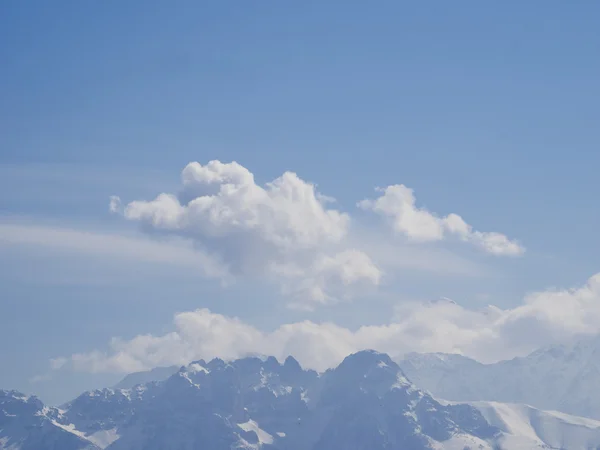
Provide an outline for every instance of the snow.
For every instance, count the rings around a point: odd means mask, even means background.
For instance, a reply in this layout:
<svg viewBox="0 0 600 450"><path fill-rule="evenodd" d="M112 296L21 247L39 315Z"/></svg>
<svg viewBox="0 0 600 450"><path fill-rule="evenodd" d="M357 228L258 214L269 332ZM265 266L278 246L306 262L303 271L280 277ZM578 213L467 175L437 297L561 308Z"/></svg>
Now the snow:
<svg viewBox="0 0 600 450"><path fill-rule="evenodd" d="M274 439L272 435L261 429L255 421L249 420L248 422L237 424L241 429L247 432L254 432L257 436L258 440L260 444L272 444Z"/></svg>
<svg viewBox="0 0 600 450"><path fill-rule="evenodd" d="M454 401L496 401L506 403L525 403L542 410L558 410L564 413L600 420L600 390L596 389L600 382L600 335L575 341L567 345L552 346L538 350L526 356L490 364L482 364L466 357L455 354L408 354L399 364L409 379L422 389L429 391L439 397Z"/></svg>
<svg viewBox="0 0 600 450"><path fill-rule="evenodd" d="M528 438L534 441L539 440L536 430L532 426L530 422L528 407L524 405L514 404L506 404L495 402L487 403L472 403L473 406L477 407L489 423L507 433Z"/></svg>
<svg viewBox="0 0 600 450"><path fill-rule="evenodd" d="M418 419L416 413L413 411L406 411L402 414L408 417L410 417L416 422L418 422Z"/></svg>
<svg viewBox="0 0 600 450"><path fill-rule="evenodd" d="M260 384L256 386L255 385L255 390L257 390L263 387L267 386L268 377L267 374L266 375L264 371L261 367L260 372L260 378L261 376Z"/></svg>
<svg viewBox="0 0 600 450"><path fill-rule="evenodd" d="M507 448L517 448L517 437L521 439L521 448L536 448L544 445L556 448L567 448L571 450L583 450L600 446L600 421L572 416L552 411L543 411L524 404L508 404L496 402L471 402L470 404L478 409L489 423L503 431L505 436L502 442ZM529 447L525 447L529 440Z"/></svg>
<svg viewBox="0 0 600 450"><path fill-rule="evenodd" d="M105 430L101 430L92 434L87 436L86 439L102 449L104 449L120 438L116 428Z"/></svg>
<svg viewBox="0 0 600 450"><path fill-rule="evenodd" d="M191 373L197 373L202 372L208 374L209 372L209 370L203 366L198 363L193 363L188 366L187 371Z"/></svg>
<svg viewBox="0 0 600 450"><path fill-rule="evenodd" d="M497 441L503 449L516 450L528 450L540 448L566 448L570 450L583 450L600 446L600 421L571 415L555 411L545 411L537 409L529 405L481 401L480 402L466 402L479 410L487 422L501 430L502 434ZM456 404L464 404L464 402L453 402L435 399L443 405Z"/></svg>
<svg viewBox="0 0 600 450"><path fill-rule="evenodd" d="M534 441L525 437L512 435L507 435L503 434L496 441L500 449L505 450L525 450L546 449L550 448L547 445ZM570 450L570 447L567 448Z"/></svg>
<svg viewBox="0 0 600 450"><path fill-rule="evenodd" d="M396 383L391 386L391 389L399 389L408 388L412 387L412 383L404 376L400 373L399 373L397 377Z"/></svg>
<svg viewBox="0 0 600 450"><path fill-rule="evenodd" d="M9 438L0 438L0 450L20 450L21 448L17 443L9 445L6 444L8 444ZM2 431L0 428L0 432Z"/></svg>
<svg viewBox="0 0 600 450"><path fill-rule="evenodd" d="M66 431L71 433L84 439L87 439L84 433L76 429L75 425L73 424L67 424L69 425L62 424L54 420L51 420L51 423L56 426Z"/></svg>
<svg viewBox="0 0 600 450"><path fill-rule="evenodd" d="M552 416L564 421L565 422L570 424L583 426L591 428L598 428L600 425L600 421L584 417L575 416L567 414L557 411L545 411L545 413Z"/></svg>
<svg viewBox="0 0 600 450"><path fill-rule="evenodd" d="M301 393L301 399L305 404L309 403L310 399L308 396L307 392L304 389Z"/></svg>
<svg viewBox="0 0 600 450"><path fill-rule="evenodd" d="M110 445L114 442L119 439L119 435L116 428L105 430L101 430L92 434L88 435L76 429L75 425L73 424L64 425L54 420L51 420L52 424L64 430L82 438L103 449L104 449Z"/></svg>
<svg viewBox="0 0 600 450"><path fill-rule="evenodd" d="M12 397L17 400L24 402L26 402L32 397L27 395L13 394Z"/></svg>
<svg viewBox="0 0 600 450"><path fill-rule="evenodd" d="M482 450L492 450L493 448L490 443L476 437L463 434L457 434L447 440L442 442L432 442L432 448L436 450L464 450L464 448Z"/></svg>
<svg viewBox="0 0 600 450"><path fill-rule="evenodd" d="M267 373L261 368L259 373L260 375L260 382L253 387L253 391L257 391L261 389L267 389L276 397L290 394L293 390L291 386L279 386L273 387L269 382L270 379L276 379L275 375L272 373Z"/></svg>
<svg viewBox="0 0 600 450"><path fill-rule="evenodd" d="M196 388L200 389L200 385L196 383L194 383L187 372L180 372L180 376L187 380L190 384Z"/></svg>

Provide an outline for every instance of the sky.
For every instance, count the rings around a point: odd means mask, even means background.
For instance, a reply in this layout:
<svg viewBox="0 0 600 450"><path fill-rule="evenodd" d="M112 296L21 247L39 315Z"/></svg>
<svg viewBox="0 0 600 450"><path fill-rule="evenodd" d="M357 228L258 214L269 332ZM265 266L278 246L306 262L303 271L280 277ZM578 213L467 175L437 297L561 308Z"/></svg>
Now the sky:
<svg viewBox="0 0 600 450"><path fill-rule="evenodd" d="M599 3L590 1L422 2L194 2L3 1L0 16L0 388L18 389L58 405L86 389L112 385L128 372L215 357L231 358L257 353L297 357L303 365L324 371L352 351L372 347L398 357L409 351L455 351L485 362L523 355L539 347L600 332L599 225L598 191L600 62Z"/></svg>

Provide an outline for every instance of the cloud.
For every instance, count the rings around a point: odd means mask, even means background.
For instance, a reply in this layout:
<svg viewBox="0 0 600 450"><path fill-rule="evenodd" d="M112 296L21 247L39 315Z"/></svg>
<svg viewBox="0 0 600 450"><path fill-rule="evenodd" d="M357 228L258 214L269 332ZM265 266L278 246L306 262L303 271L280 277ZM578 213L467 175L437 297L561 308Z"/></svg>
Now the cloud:
<svg viewBox="0 0 600 450"><path fill-rule="evenodd" d="M120 211L121 207L121 201L119 197L114 195L109 197L109 211L112 213L117 213Z"/></svg>
<svg viewBox="0 0 600 450"><path fill-rule="evenodd" d="M289 172L265 184L257 184L253 174L239 163L212 161L204 165L193 161L182 170L180 190L169 188L154 198L125 202L115 195L110 197L109 210L139 225L145 236L90 230L36 223L2 223L5 218L0 218L0 246L25 246L30 252L49 248L64 253L80 253L109 260L122 259L140 262L156 262L177 267L195 268L199 276L232 282L239 279L266 282L277 288L289 306L310 311L318 306L366 296L383 285L389 285L403 276L412 277L415 270L447 275L478 276L492 273L479 261L466 259L439 246L418 246L395 240L368 223L362 223L340 208L334 199L318 191L314 185ZM451 232L497 253L506 252L510 243L502 234L474 232L459 216L451 214L442 220L415 206L413 196L412 205L415 226L410 220L402 225L419 241L435 239ZM387 201L380 198L375 201L362 201L361 207L376 210Z"/></svg>
<svg viewBox="0 0 600 450"><path fill-rule="evenodd" d="M299 178L295 173L287 172L263 186L256 185L252 172L235 162L227 163L212 161L205 165L195 162L188 164L182 172L182 190L178 193L162 193L152 200L131 202L125 206L123 214L126 219L139 222L146 231L189 239L195 243L196 247L224 265L233 276L259 276L278 284L283 292L292 296L291 303L310 310L317 304L334 302L349 297L355 286L378 285L382 275L381 271L368 254L347 244L351 216L330 206L333 200L317 192L314 185Z"/></svg>
<svg viewBox="0 0 600 450"><path fill-rule="evenodd" d="M290 296L293 300L290 304L291 308L304 309L313 306L305 303L302 299L309 298L315 302L323 304L333 302L337 299L346 299L350 296L349 287L352 286L352 295L358 294L362 288L367 289L372 285L378 285L382 276L381 270L373 264L371 260L365 253L355 250L347 250L333 255L321 255L314 260L310 266L304 267L292 263L287 265L275 264L271 269L272 273L282 275L283 280L282 290L285 295ZM295 280L291 283L284 280Z"/></svg>
<svg viewBox="0 0 600 450"><path fill-rule="evenodd" d="M51 369L56 370L61 368L66 364L68 360L63 357L59 357L57 358L50 359L50 365Z"/></svg>
<svg viewBox="0 0 600 450"><path fill-rule="evenodd" d="M389 186L378 190L383 193L375 200L367 199L361 201L357 204L362 209L372 211L389 219L393 228L397 232L405 235L411 240L418 242L439 241L451 234L463 241L472 243L490 254L514 256L521 255L525 250L518 242L511 240L501 233L476 231L457 214L452 213L444 217L439 217L425 209L417 207L413 190L402 184Z"/></svg>
<svg viewBox="0 0 600 450"><path fill-rule="evenodd" d="M589 279L585 285L577 289L543 291L527 295L520 306L510 309L502 309L492 306L477 311L467 309L448 299L425 303L404 303L397 306L393 319L388 324L367 326L352 330L328 322L320 323L306 321L282 325L270 332L264 332L238 319L214 313L206 309L176 314L174 320L174 331L161 336L141 335L130 340L112 339L107 352L96 351L70 356L68 366L79 371L102 372L129 372L174 364L184 364L196 359L218 357L230 359L256 353L272 355L282 359L291 353L306 367L322 370L337 365L347 354L363 349L372 348L397 356L413 351L461 353L487 363L526 354L542 346L600 332L600 273Z"/></svg>
<svg viewBox="0 0 600 450"><path fill-rule="evenodd" d="M227 280L227 270L211 257L191 247L188 243L177 240L161 241L139 236L129 236L118 234L45 225L36 225L24 222L0 223L0 246L23 246L36 250L42 247L55 249L62 252L68 252L98 256L103 256L120 260L157 263L171 266L192 268L206 277Z"/></svg>
<svg viewBox="0 0 600 450"><path fill-rule="evenodd" d="M48 374L43 374L37 375L30 377L28 381L32 384L42 383L48 381L52 380L52 376L49 372Z"/></svg>
<svg viewBox="0 0 600 450"><path fill-rule="evenodd" d="M42 383L45 382L50 381L53 377L54 372L61 369L71 361L67 358L63 357L56 358L51 358L49 361L50 371L46 373L35 375L30 377L28 381L32 384Z"/></svg>

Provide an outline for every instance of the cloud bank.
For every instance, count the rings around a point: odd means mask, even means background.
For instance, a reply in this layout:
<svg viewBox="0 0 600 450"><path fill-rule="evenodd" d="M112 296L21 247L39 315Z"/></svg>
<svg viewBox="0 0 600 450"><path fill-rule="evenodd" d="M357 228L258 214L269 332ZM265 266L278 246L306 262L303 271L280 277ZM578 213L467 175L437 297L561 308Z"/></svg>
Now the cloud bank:
<svg viewBox="0 0 600 450"><path fill-rule="evenodd" d="M397 357L409 351L459 353L484 362L491 362L526 354L542 346L576 337L600 332L600 273L589 279L585 285L576 289L543 291L527 295L520 306L510 309L502 309L492 306L479 311L469 310L447 299L424 304L404 303L397 307L395 316L390 323L376 326L365 326L352 330L330 323L318 323L306 321L282 325L272 332L264 332L236 318L225 316L203 309L176 314L174 318L174 331L160 336L140 335L130 340L112 339L108 352L97 351L72 355L66 365L78 371L127 373L164 365L185 364L195 359L219 357L230 359L258 353L272 355L282 359L291 354L307 367L322 370L337 365L347 354L364 349L376 349Z"/></svg>

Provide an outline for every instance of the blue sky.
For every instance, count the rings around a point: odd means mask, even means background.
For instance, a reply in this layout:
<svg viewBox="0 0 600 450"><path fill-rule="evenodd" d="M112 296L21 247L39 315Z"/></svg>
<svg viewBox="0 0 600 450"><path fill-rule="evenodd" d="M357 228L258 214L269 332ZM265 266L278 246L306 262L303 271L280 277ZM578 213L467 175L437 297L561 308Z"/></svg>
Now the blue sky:
<svg viewBox="0 0 600 450"><path fill-rule="evenodd" d="M403 303L449 297L468 310L492 304L504 310L520 306L529 292L582 287L598 268L600 210L595 206L600 184L598 175L600 67L597 22L600 6L594 1L569 4L560 1L427 3L379 2L376 7L360 2L247 2L203 4L199 2L35 2L5 2L0 12L0 264L0 352L3 362L0 386L34 392L53 402L64 400L83 389L113 383L122 373L66 367L54 372L49 369L49 359L94 351L108 352L111 337L127 340L141 334L161 336L172 331L174 314L204 308L225 317L238 316L243 322L266 332L288 323L329 321L349 329L384 323ZM278 287L245 273L230 285L198 273L193 248L183 235L156 236L108 209L109 195L119 195L124 205L135 200L151 200L159 193L178 193L181 171L191 160L206 165L210 160L236 161L253 173L259 186L289 171L316 185L319 192L336 199L335 208L349 213L367 231L351 237L386 271L382 283L352 301L336 302L308 311L288 308ZM356 208L358 200L380 196L373 188L400 184L413 188L418 205L442 217L456 212L476 230L496 231L520 242L527 250L521 257L497 257L458 242L411 243L386 230L381 215ZM375 250L398 244L397 254Z"/></svg>

